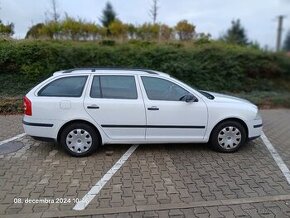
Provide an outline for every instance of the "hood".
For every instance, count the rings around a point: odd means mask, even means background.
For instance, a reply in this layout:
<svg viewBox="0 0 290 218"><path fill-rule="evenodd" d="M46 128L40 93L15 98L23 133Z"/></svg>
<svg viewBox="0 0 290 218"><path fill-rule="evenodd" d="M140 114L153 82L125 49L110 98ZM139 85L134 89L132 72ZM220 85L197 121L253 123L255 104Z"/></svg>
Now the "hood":
<svg viewBox="0 0 290 218"><path fill-rule="evenodd" d="M228 95L212 92L205 91L207 92L215 97L214 100L215 102L226 103L246 103L256 106L253 104L249 101L245 99L240 98Z"/></svg>

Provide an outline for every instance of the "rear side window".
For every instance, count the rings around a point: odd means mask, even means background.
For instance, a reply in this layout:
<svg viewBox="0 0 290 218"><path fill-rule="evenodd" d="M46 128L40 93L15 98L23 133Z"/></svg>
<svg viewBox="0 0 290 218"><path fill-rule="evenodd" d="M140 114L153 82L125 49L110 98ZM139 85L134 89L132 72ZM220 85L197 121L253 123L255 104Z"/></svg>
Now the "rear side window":
<svg viewBox="0 0 290 218"><path fill-rule="evenodd" d="M57 79L51 82L45 86L38 92L38 96L60 97L80 97L82 94L87 78L87 76L74 76L70 77L66 77Z"/></svg>
<svg viewBox="0 0 290 218"><path fill-rule="evenodd" d="M137 99L137 90L134 76L127 76L109 75L105 75L103 76L94 76L94 77L91 89L90 96L93 98L100 98L119 99Z"/></svg>

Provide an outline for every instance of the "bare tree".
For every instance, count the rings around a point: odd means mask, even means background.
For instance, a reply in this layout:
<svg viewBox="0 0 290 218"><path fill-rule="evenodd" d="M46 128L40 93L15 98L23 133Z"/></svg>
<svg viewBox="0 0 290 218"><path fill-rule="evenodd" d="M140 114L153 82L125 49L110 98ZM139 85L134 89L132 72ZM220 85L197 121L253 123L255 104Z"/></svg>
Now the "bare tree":
<svg viewBox="0 0 290 218"><path fill-rule="evenodd" d="M60 17L60 13L58 11L57 5L57 1L55 0L51 0L52 14L53 19L56 23L58 21Z"/></svg>
<svg viewBox="0 0 290 218"><path fill-rule="evenodd" d="M46 12L46 16L47 16L49 20L53 20L54 22L58 22L60 17L60 13L59 13L57 0L51 0L51 9Z"/></svg>
<svg viewBox="0 0 290 218"><path fill-rule="evenodd" d="M153 2L153 3L149 12L150 15L153 21L153 24L155 24L157 20L158 10L159 9L158 4L158 0L152 0Z"/></svg>

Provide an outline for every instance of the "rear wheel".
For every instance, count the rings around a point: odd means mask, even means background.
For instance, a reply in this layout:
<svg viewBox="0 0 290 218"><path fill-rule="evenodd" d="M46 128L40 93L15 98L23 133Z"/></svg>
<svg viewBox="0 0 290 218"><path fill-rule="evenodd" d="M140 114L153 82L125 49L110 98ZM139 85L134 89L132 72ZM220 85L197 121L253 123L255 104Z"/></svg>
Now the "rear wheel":
<svg viewBox="0 0 290 218"><path fill-rule="evenodd" d="M87 124L83 123L74 123L68 126L62 131L60 139L60 143L70 155L77 157L87 156L91 154L96 150L99 145L100 144L98 135L93 127Z"/></svg>
<svg viewBox="0 0 290 218"><path fill-rule="evenodd" d="M234 121L225 121L225 122L218 124L214 129L211 135L210 142L211 146L216 150L222 152L228 153L237 151L246 141L246 131L243 125L238 122Z"/></svg>

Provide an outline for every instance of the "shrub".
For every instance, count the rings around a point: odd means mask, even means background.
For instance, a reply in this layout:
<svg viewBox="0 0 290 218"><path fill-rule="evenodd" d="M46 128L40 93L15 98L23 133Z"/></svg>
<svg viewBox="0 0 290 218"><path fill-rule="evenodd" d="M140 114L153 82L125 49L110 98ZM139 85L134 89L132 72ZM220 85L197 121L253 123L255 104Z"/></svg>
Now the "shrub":
<svg viewBox="0 0 290 218"><path fill-rule="evenodd" d="M290 89L290 58L282 54L277 54L262 51L257 49L225 44L221 42L210 41L209 43L199 42L191 42L183 43L174 41L161 43L146 41L131 40L127 43L119 44L114 41L104 41L100 44L94 42L52 41L36 41L25 40L21 41L0 41L0 114L6 113L17 113L22 111L22 96L34 85L59 70L80 67L123 67L148 68L168 73L185 82L201 89L216 91L226 91L232 93L243 93L238 95L248 98L259 105L273 105L290 107L289 93Z"/></svg>
<svg viewBox="0 0 290 218"><path fill-rule="evenodd" d="M103 40L99 42L100 45L113 46L117 43L113 40Z"/></svg>
<svg viewBox="0 0 290 218"><path fill-rule="evenodd" d="M39 80L41 75L45 72L45 70L43 66L39 63L33 63L30 65L25 64L21 66L20 71L24 76L26 80L28 80L34 82Z"/></svg>
<svg viewBox="0 0 290 218"><path fill-rule="evenodd" d="M81 67L125 67L148 68L165 72L192 85L202 89L207 89L215 91L227 90L233 92L259 90L269 90L280 87L271 81L282 78L289 81L290 71L290 59L282 54L276 54L251 48L225 44L221 42L199 43L156 43L137 41L130 41L129 43L117 44L113 41L104 41L100 44L92 42L78 42L68 41L64 42L56 41L36 41L22 40L24 41L0 42L0 80L8 75L13 75L13 81L21 81L25 79L25 84L33 84L47 77L57 70ZM4 91L0 89L0 93Z"/></svg>
<svg viewBox="0 0 290 218"><path fill-rule="evenodd" d="M0 114L8 114L21 113L23 112L22 103L22 99L20 98L6 98L0 97Z"/></svg>

